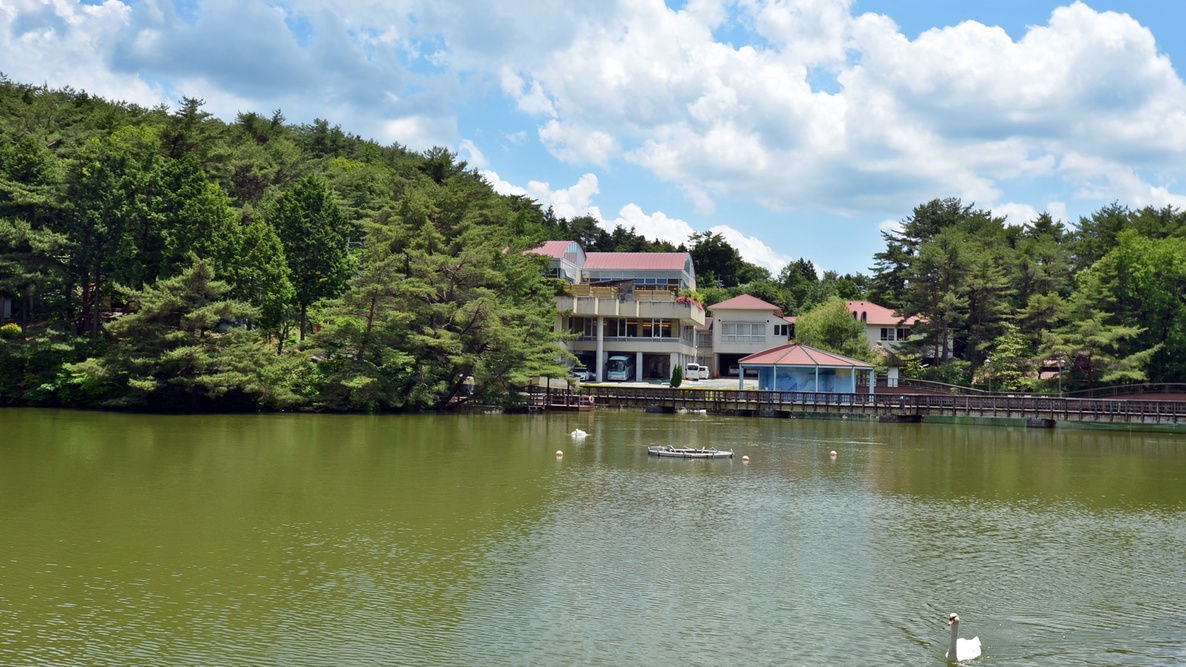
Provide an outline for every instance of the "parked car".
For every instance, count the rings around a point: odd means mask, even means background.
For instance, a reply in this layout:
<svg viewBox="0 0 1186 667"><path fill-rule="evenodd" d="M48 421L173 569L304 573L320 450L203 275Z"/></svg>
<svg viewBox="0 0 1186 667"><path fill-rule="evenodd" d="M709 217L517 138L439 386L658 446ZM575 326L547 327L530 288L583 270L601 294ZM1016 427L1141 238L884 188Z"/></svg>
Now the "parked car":
<svg viewBox="0 0 1186 667"><path fill-rule="evenodd" d="M578 365L573 367L569 370L569 374L580 381L585 382L593 379L593 375L586 366L582 366Z"/></svg>
<svg viewBox="0 0 1186 667"><path fill-rule="evenodd" d="M684 375L686 379L692 380L709 379L709 372L707 367L696 363L690 363L686 366Z"/></svg>

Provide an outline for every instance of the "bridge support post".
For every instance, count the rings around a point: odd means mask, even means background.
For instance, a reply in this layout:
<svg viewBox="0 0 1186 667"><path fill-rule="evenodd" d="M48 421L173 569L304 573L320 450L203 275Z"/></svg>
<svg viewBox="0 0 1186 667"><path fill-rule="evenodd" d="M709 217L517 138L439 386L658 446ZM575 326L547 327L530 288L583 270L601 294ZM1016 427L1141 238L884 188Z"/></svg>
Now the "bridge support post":
<svg viewBox="0 0 1186 667"><path fill-rule="evenodd" d="M1052 419L1036 418L1030 418L1026 420L1027 428L1055 428L1056 424L1056 421Z"/></svg>

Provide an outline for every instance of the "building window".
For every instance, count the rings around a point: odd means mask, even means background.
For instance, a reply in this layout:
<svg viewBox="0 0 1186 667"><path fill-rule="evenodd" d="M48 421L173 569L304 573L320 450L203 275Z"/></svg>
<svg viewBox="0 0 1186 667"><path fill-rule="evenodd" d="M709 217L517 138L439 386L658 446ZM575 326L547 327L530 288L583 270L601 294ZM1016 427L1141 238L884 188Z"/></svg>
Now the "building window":
<svg viewBox="0 0 1186 667"><path fill-rule="evenodd" d="M891 341L891 342L896 340L896 329L892 328L886 328L884 327L880 329L880 340L885 341Z"/></svg>
<svg viewBox="0 0 1186 667"><path fill-rule="evenodd" d="M765 323L723 323L721 338L722 342L756 342L760 343L765 342Z"/></svg>
<svg viewBox="0 0 1186 667"><path fill-rule="evenodd" d="M672 324L671 320L654 319L652 320L644 320L642 323L642 337L665 338L672 338Z"/></svg>
<svg viewBox="0 0 1186 667"><path fill-rule="evenodd" d="M638 324L637 320L629 319L616 319L608 321L610 327L609 336L620 338L632 338L638 336Z"/></svg>
<svg viewBox="0 0 1186 667"><path fill-rule="evenodd" d="M572 325L572 331L579 334L584 338L596 338L597 334L597 324L598 320L595 318L573 318Z"/></svg>
<svg viewBox="0 0 1186 667"><path fill-rule="evenodd" d="M778 325L777 323L774 327L774 336L777 338L789 338L789 324L784 324Z"/></svg>
<svg viewBox="0 0 1186 667"><path fill-rule="evenodd" d="M910 336L910 330L907 328L897 328L897 337L898 341L905 340Z"/></svg>

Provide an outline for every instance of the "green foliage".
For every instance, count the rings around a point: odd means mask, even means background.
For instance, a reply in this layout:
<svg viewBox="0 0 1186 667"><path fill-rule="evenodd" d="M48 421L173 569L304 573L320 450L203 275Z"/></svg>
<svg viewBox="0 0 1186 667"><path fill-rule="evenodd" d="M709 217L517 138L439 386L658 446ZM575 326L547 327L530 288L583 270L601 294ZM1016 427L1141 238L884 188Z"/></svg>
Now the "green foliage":
<svg viewBox="0 0 1186 667"><path fill-rule="evenodd" d="M299 399L288 390L283 379L295 360L270 353L259 341L255 333L243 328L241 323L257 318L255 308L224 298L231 288L216 279L208 261L198 259L186 272L140 290L121 290L134 311L110 324L111 343L106 355L63 366L63 380L58 388L64 402L74 405L112 407L154 406L172 410L281 408L296 404Z"/></svg>
<svg viewBox="0 0 1186 667"><path fill-rule="evenodd" d="M1114 316L1118 321L1139 323L1142 330L1118 347L1118 354L1125 355L1156 348L1147 365L1149 380L1156 382L1174 382L1186 377L1186 238L1153 239L1142 236L1133 228L1121 233L1116 240L1116 247L1095 264L1091 270L1107 288Z"/></svg>
<svg viewBox="0 0 1186 667"><path fill-rule="evenodd" d="M695 233L689 238L690 252L697 272L698 282L706 286L733 287L743 283L742 276L745 266L739 252L728 243L720 233L705 232Z"/></svg>
<svg viewBox="0 0 1186 667"><path fill-rule="evenodd" d="M921 378L927 380L951 385L964 386L970 386L970 375L969 364L964 361L955 359L922 369Z"/></svg>
<svg viewBox="0 0 1186 667"><path fill-rule="evenodd" d="M844 300L837 297L831 297L823 303L798 317L795 326L795 335L796 341L821 349L864 361L873 361L873 354L866 337L864 325L856 320L849 311Z"/></svg>
<svg viewBox="0 0 1186 667"><path fill-rule="evenodd" d="M269 210L268 218L282 242L294 292L294 303L300 315L299 331L302 341L308 329L307 318L308 309L320 299L335 297L342 293L353 268L347 250L346 243L350 230L344 215L325 183L315 177L307 177L285 192Z"/></svg>
<svg viewBox="0 0 1186 667"><path fill-rule="evenodd" d="M228 281L233 287L232 296L259 309L259 326L279 338L283 338L283 327L296 294L290 279L291 272L286 261L283 245L273 227L262 219L256 219L242 231L242 240L237 257L238 261L228 268Z"/></svg>
<svg viewBox="0 0 1186 667"><path fill-rule="evenodd" d="M992 341L990 355L984 368L987 388L994 391L1021 391L1031 387L1030 370L1033 365L1032 358L1025 339L1016 326L1011 323L1006 323L1001 334Z"/></svg>
<svg viewBox="0 0 1186 667"><path fill-rule="evenodd" d="M21 330L16 336L11 336L13 323L8 323L5 336L0 337L0 378L5 379L0 384L0 405L27 405L56 406L56 376L61 365L81 358L82 341L68 333L42 326Z"/></svg>
<svg viewBox="0 0 1186 667"><path fill-rule="evenodd" d="M607 229L593 217L561 218L525 197L497 195L479 175L445 148L417 154L397 144L382 147L320 119L309 125L289 125L281 112L243 112L229 125L202 110L203 101L184 97L174 110L107 101L77 90L18 84L0 76L0 295L10 299L20 336L0 339L0 403L50 405L60 397L75 405L189 400L181 385L112 359L113 350L135 350L123 324L132 299L192 272L196 255L230 288L217 301L237 304L254 347L285 350L292 332L305 336L311 314L323 328L315 364L298 364L287 354L261 366L259 377L324 409L423 409L456 404L464 377L475 377L476 400L501 401L534 375L559 374L557 338L551 331L553 286L518 251L550 239L573 239L589 251L690 251L698 274L697 300L708 305L746 292L801 315L828 301L866 298L920 319L921 345L900 348L897 361L917 364L919 374L967 382L971 377L1033 381L1033 368L1063 354L1072 385L1142 378L1169 382L1186 376L1186 307L1183 262L1186 214L1172 207L1132 210L1113 203L1068 229L1045 213L1030 221L1003 221L956 199L937 199L916 206L875 257L872 277L821 272L806 258L790 264L775 276L747 262L717 233L696 233L685 246L645 238L628 228ZM195 381L190 391L205 405L260 405L284 402L231 389L220 397ZM233 369L247 347L208 349L209 364ZM163 351L148 365L199 368L203 359L164 358ZM1029 360L1000 352L1018 345ZM1016 358L1016 370L999 366Z"/></svg>
<svg viewBox="0 0 1186 667"><path fill-rule="evenodd" d="M684 376L684 370L681 364L676 364L673 369L670 381L670 386L673 388L677 388L681 386Z"/></svg>
<svg viewBox="0 0 1186 667"><path fill-rule="evenodd" d="M1079 287L1068 302L1059 327L1044 334L1043 343L1039 352L1043 359L1058 360L1059 366L1071 374L1064 383L1064 389L1082 385L1089 389L1099 382L1137 382L1146 380L1145 368L1158 347L1143 349L1126 355L1122 352L1125 342L1135 338L1145 331L1144 327L1112 323L1112 317L1107 310L1110 299L1100 278L1099 272L1089 271L1081 275Z"/></svg>
<svg viewBox="0 0 1186 667"><path fill-rule="evenodd" d="M504 201L493 195L465 172L439 164L429 178L408 189L398 207L384 212L368 228L359 270L345 295L330 302L318 316L325 325L315 341L325 377L322 399L329 408L358 410L403 409L446 409L465 399L467 378L473 378L479 400L503 404L536 376L564 377L562 335L553 332L555 287L542 274L539 258L525 254L497 223L507 215Z"/></svg>

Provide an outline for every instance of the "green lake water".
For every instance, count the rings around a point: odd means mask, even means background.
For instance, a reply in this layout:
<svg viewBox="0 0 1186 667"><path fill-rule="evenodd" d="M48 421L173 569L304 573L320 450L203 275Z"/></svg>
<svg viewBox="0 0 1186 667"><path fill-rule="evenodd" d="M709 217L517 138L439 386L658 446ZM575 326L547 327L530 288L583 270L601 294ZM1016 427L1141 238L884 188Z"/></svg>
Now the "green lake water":
<svg viewBox="0 0 1186 667"><path fill-rule="evenodd" d="M612 412L518 416L150 416L34 410L0 410L0 665L943 665L948 636L946 615L958 611L963 636L979 635L985 650L977 665L1186 665L1186 434L792 420ZM645 448L660 443L735 449L732 460L699 461L648 458ZM569 436L578 427L590 434L580 442Z"/></svg>

